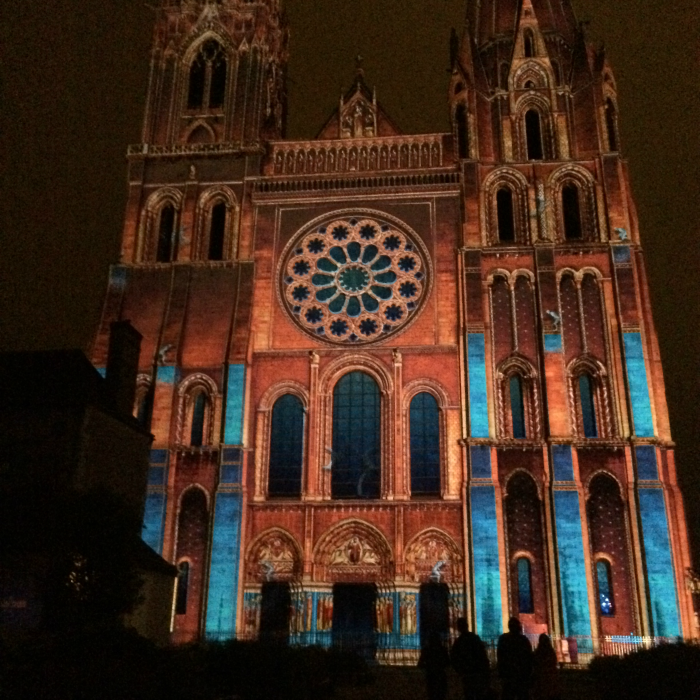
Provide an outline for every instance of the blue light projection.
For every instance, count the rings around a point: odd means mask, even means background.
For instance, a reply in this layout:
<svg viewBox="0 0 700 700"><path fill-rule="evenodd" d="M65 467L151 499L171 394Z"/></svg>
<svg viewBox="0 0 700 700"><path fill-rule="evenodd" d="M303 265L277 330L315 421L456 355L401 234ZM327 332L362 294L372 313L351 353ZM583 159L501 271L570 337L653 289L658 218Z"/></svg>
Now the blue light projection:
<svg viewBox="0 0 700 700"><path fill-rule="evenodd" d="M643 488L638 491L649 590L653 635L663 637L674 637L680 635L679 613L666 509L663 490L659 488Z"/></svg>
<svg viewBox="0 0 700 700"><path fill-rule="evenodd" d="M160 555L162 550L165 522L165 515L167 499L166 492L168 465L168 450L152 450L150 454L150 462L148 474L148 491L146 496L141 539Z"/></svg>
<svg viewBox="0 0 700 700"><path fill-rule="evenodd" d="M560 353L563 349L562 338L561 334L545 334L544 337L544 347L546 353Z"/></svg>
<svg viewBox="0 0 700 700"><path fill-rule="evenodd" d="M487 392L486 365L485 338L483 333L468 333L468 367L470 422L470 433L473 438L485 438L489 437L488 397Z"/></svg>
<svg viewBox="0 0 700 700"><path fill-rule="evenodd" d="M637 332L627 332L623 334L624 339L626 367L633 415L634 431L637 437L654 437L654 431L649 392L647 372L645 364L641 334Z"/></svg>
<svg viewBox="0 0 700 700"><path fill-rule="evenodd" d="M144 513L144 517L142 531L142 539L147 544L158 554L162 554L162 548L164 529L166 498L165 493L159 492L152 492L147 494Z"/></svg>
<svg viewBox="0 0 700 700"><path fill-rule="evenodd" d="M571 445L552 445L552 455L555 481L560 482L574 482L574 477Z"/></svg>
<svg viewBox="0 0 700 700"><path fill-rule="evenodd" d="M474 486L471 490L471 513L473 552L473 567L477 633L484 638L494 638L502 633L502 616L501 583L499 561L498 530L495 497L495 490L493 486Z"/></svg>
<svg viewBox="0 0 700 700"><path fill-rule="evenodd" d="M639 480L644 481L656 481L659 479L656 455L656 448L652 446L638 446L635 451L636 455L637 469L637 475Z"/></svg>
<svg viewBox="0 0 700 700"><path fill-rule="evenodd" d="M162 366L157 368L157 382L164 384L174 384L176 380L176 368L173 366Z"/></svg>
<svg viewBox="0 0 700 700"><path fill-rule="evenodd" d="M591 627L587 583L578 492L570 490L555 490L554 495L556 533L561 589L564 632L566 636L591 636Z"/></svg>
<svg viewBox="0 0 700 700"><path fill-rule="evenodd" d="M615 264L631 264L631 252L629 246L614 246L613 249L613 257Z"/></svg>
<svg viewBox="0 0 700 700"><path fill-rule="evenodd" d="M224 438L225 445L238 445L242 444L242 437L245 390L246 370L244 365L241 364L229 365L226 407Z"/></svg>
<svg viewBox="0 0 700 700"><path fill-rule="evenodd" d="M205 632L208 638L221 640L230 639L235 636L240 540L241 509L242 499L241 494L237 492L219 491L216 496L212 543L207 611Z"/></svg>
<svg viewBox="0 0 700 700"><path fill-rule="evenodd" d="M470 448L471 460L472 478L485 479L492 479L491 448L488 446L473 446Z"/></svg>

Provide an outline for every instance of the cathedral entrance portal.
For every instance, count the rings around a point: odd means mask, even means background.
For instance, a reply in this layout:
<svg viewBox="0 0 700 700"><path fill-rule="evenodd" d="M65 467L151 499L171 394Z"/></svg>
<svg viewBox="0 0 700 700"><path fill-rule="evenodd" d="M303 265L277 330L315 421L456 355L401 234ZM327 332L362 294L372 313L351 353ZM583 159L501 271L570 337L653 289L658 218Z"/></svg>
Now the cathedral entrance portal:
<svg viewBox="0 0 700 700"><path fill-rule="evenodd" d="M419 622L421 647L425 646L431 634L437 633L444 639L449 633L449 590L447 585L443 583L432 582L421 585L419 600Z"/></svg>
<svg viewBox="0 0 700 700"><path fill-rule="evenodd" d="M377 592L375 584L335 584L333 588L333 609L332 632L333 646L345 649L352 649L368 660L374 658L376 651L376 642L375 637Z"/></svg>
<svg viewBox="0 0 700 700"><path fill-rule="evenodd" d="M287 644L289 635L289 620L292 603L290 585L285 582L265 582L262 587L260 618L260 639L266 641Z"/></svg>

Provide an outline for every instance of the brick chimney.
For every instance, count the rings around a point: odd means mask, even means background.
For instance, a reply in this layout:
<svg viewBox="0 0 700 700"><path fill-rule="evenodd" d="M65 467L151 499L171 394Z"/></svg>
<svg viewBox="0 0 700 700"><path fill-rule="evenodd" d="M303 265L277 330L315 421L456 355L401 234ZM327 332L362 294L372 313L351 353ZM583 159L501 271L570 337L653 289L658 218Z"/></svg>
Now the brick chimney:
<svg viewBox="0 0 700 700"><path fill-rule="evenodd" d="M110 338L106 376L107 386L112 395L118 412L130 416L133 412L136 389L136 384L142 336L128 321L112 322L110 329Z"/></svg>

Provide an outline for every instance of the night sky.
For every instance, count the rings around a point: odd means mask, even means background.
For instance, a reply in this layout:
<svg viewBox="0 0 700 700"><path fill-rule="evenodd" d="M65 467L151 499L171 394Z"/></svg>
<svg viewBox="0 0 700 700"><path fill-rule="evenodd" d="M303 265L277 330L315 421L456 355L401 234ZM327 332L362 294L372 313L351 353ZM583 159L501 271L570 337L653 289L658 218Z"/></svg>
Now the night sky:
<svg viewBox="0 0 700 700"><path fill-rule="evenodd" d="M153 13L141 0L27 0L21 3L0 2L0 350L88 346L98 321L110 263L117 262L126 189L125 149L128 143L138 143L148 72ZM699 156L700 110L700 13L696 0L574 0L579 19L591 20L590 35L606 44L619 88L623 152L630 162L633 190L639 211L656 324L659 335L680 475L695 536L696 561L700 562L700 469L696 442L700 432L700 335ZM313 137L337 104L341 89L350 87L357 53L364 55L367 82L376 86L381 104L406 133L446 131L450 27L462 28L465 0L287 0L292 32L290 72L290 137Z"/></svg>

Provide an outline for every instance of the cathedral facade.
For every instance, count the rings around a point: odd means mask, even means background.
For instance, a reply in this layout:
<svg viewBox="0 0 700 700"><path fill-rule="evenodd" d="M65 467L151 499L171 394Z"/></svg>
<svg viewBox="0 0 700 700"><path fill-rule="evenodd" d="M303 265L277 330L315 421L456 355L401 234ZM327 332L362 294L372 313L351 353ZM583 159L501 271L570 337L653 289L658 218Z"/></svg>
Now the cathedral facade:
<svg viewBox="0 0 700 700"><path fill-rule="evenodd" d="M105 367L110 323L129 319L143 336L136 413L154 434L143 538L180 570L172 625L174 641L282 635L296 642L329 644L342 634L369 635L379 647L416 648L428 630L449 631L461 615L486 639L500 635L510 615L519 616L527 632L579 637L579 647L609 636L695 637L692 601L684 585L690 557L637 219L618 131L616 81L604 54L590 45L567 0L485 0L475 3L461 38L453 36L448 133L404 134L384 111L358 65L355 81L314 140L285 140L288 29L278 0L163 0L158 7L142 142L130 148L127 206L120 263L113 267L92 361Z"/></svg>

